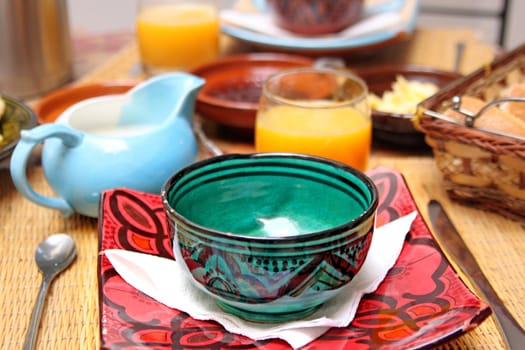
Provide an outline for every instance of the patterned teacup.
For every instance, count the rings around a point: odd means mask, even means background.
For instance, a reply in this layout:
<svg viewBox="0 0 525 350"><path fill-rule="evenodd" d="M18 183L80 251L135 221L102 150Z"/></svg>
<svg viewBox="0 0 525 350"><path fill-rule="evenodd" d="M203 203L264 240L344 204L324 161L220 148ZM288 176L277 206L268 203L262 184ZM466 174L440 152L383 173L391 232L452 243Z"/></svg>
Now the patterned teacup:
<svg viewBox="0 0 525 350"><path fill-rule="evenodd" d="M348 27L360 19L363 11L364 0L291 0L287 1L277 0L267 0L266 2L277 25L292 32L303 35L320 35L334 33L338 32Z"/></svg>

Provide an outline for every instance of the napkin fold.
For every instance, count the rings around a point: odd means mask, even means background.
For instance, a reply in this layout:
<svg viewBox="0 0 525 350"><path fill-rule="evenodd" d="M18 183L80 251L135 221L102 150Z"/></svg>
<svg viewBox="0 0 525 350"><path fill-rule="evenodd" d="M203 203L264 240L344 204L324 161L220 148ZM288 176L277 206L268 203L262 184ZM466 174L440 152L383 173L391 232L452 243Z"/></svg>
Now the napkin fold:
<svg viewBox="0 0 525 350"><path fill-rule="evenodd" d="M405 0L377 1L375 2L368 0L364 10L364 14L361 19L344 30L333 34L311 37L307 37L295 34L279 27L275 25L268 11L245 11L237 9L227 9L221 10L220 14L221 22L224 24L238 27L273 37L277 37L281 39L289 39L313 41L351 39L358 38L367 35L371 35L389 30L397 31L405 28L412 17L418 6L418 0Z"/></svg>
<svg viewBox="0 0 525 350"><path fill-rule="evenodd" d="M167 306L187 313L197 320L213 320L219 323L229 332L244 335L255 340L275 338L283 339L295 349L302 347L323 334L332 327L346 327L353 319L362 296L375 291L399 256L406 236L418 212L416 211L375 229L369 253L361 269L351 282L335 297L323 305L314 313L309 316L299 320L281 323L256 323L247 321L226 312L219 308L211 297L193 285L183 268L177 261L146 254L117 249L104 250L104 253L120 276L133 287Z"/></svg>

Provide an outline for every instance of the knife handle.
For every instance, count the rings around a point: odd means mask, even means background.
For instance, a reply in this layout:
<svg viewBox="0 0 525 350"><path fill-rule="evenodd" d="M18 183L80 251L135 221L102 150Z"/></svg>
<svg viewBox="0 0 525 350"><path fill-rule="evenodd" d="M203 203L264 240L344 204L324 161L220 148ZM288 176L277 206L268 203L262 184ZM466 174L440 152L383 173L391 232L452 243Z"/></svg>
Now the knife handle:
<svg viewBox="0 0 525 350"><path fill-rule="evenodd" d="M483 273L480 270L480 273L473 275L472 277L474 283L478 288L483 296L488 302L493 310L497 322L505 335L504 339L509 349L523 349L525 346L525 331L507 308Z"/></svg>

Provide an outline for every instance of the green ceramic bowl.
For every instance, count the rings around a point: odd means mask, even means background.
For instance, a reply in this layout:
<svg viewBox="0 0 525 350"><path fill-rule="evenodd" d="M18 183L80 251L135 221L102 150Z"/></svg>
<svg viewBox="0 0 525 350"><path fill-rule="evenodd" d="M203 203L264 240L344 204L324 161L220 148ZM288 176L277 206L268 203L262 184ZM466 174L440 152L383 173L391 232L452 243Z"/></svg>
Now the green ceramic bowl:
<svg viewBox="0 0 525 350"><path fill-rule="evenodd" d="M181 262L196 285L217 300L218 305L226 311L252 321L265 322L286 321L303 317L313 312L350 282L360 269L370 247L378 201L377 190L371 179L359 171L337 162L305 155L277 153L261 153L246 155L232 154L208 159L194 164L176 173L164 184L161 194L173 240L174 256Z"/></svg>

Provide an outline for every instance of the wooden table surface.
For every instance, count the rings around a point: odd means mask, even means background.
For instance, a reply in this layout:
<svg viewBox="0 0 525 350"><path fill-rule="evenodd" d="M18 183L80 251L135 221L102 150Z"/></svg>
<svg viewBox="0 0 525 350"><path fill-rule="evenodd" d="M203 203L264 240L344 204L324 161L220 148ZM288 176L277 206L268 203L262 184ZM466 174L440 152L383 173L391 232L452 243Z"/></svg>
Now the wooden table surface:
<svg viewBox="0 0 525 350"><path fill-rule="evenodd" d="M67 232L73 236L78 246L78 259L51 286L43 316L37 345L39 349L91 349L100 348L97 267L98 243L97 220L77 215L65 219L55 211L38 206L22 197L13 186L8 170L0 170L0 269L0 349L21 348L41 278L33 259L35 246L45 237L56 232ZM382 165L399 170L404 176L424 219L428 221L426 206L431 197L440 200L500 296L521 323L525 325L525 309L522 303L525 298L525 267L522 260L525 255L525 230L520 224L490 213L449 201L442 188L440 175L429 152L416 150L406 151L374 147L370 167ZM454 48L458 40L467 44L460 71L466 73L491 60L495 51L493 47L479 42L470 30L450 29L417 30L409 40L374 51L365 59L348 58L349 66L395 63L419 64L451 70L454 60ZM87 74L76 80L76 84L113 80L140 80L144 78L140 71L136 44L132 42L122 50L107 58ZM474 330L440 347L442 349L499 349L505 347L492 316ZM217 142L224 151L252 151L252 143L237 140L228 135L222 135ZM45 194L52 194L39 166L29 170L30 181L36 190ZM244 52L256 49L225 37L225 53Z"/></svg>

